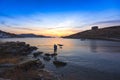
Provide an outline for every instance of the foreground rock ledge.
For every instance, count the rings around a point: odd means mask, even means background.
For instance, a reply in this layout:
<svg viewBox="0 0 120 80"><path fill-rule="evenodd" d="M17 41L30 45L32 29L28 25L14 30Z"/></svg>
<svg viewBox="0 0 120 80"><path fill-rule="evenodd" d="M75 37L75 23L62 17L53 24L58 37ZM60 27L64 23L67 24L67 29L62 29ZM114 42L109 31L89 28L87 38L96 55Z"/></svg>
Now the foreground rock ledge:
<svg viewBox="0 0 120 80"><path fill-rule="evenodd" d="M22 56L23 56L27 58L26 54L27 55L30 54L32 51L37 49L37 48L33 46L29 46L31 45L24 43L26 42L3 42L5 43L0 43L0 65L3 65L2 68L4 67L6 69L2 72L0 72L0 79L5 80L57 80L53 75L53 74L49 72L44 69L45 66L39 59L35 60L31 60L26 62L22 62L21 57ZM10 66L7 64L14 64L15 65ZM5 67L5 65L6 63L7 65L7 67Z"/></svg>
<svg viewBox="0 0 120 80"><path fill-rule="evenodd" d="M37 49L37 47L31 46L30 45L25 43L26 42L3 42L5 43L0 43L0 55L9 55L7 54L12 55L27 55L31 53L32 51Z"/></svg>
<svg viewBox="0 0 120 80"><path fill-rule="evenodd" d="M45 69L44 71L44 64L39 60L30 60L32 61L28 61L18 65L11 69L6 71L3 73L2 73L0 77L2 77L6 79L17 80L56 80L54 76L49 72L48 73Z"/></svg>

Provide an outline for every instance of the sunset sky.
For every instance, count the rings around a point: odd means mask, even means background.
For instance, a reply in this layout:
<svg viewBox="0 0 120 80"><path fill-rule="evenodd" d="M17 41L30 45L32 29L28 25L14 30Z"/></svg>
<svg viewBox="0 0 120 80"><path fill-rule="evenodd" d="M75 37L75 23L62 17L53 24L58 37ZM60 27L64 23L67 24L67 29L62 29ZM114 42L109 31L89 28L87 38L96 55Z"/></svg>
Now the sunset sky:
<svg viewBox="0 0 120 80"><path fill-rule="evenodd" d="M20 34L23 33L31 33L44 35L55 36L63 36L68 35L82 31L88 29L90 29L91 26L95 26L98 25L101 27L109 26L114 25L119 25L120 23L120 0L0 0L0 30L6 31L8 32Z"/></svg>

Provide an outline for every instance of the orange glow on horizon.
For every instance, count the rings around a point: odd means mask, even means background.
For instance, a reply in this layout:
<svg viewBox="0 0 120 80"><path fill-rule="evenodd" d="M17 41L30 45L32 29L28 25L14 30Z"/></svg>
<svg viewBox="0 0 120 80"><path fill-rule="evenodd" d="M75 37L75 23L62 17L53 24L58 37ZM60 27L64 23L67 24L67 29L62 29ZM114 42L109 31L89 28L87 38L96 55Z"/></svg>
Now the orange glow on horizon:
<svg viewBox="0 0 120 80"><path fill-rule="evenodd" d="M45 29L31 30L25 30L21 29L23 30L19 29L5 29L3 30L10 33L21 34L29 34L29 33L38 35L51 36L56 37L67 36L75 33L80 32L80 30L70 29L51 29L47 30L49 29Z"/></svg>
<svg viewBox="0 0 120 80"><path fill-rule="evenodd" d="M41 31L43 32L39 31L18 31L20 32L15 31L14 33L19 34L24 34L31 33L39 35L43 35L48 36L58 37L70 35L78 32L66 30L61 31L59 30L60 31L52 30L50 31Z"/></svg>

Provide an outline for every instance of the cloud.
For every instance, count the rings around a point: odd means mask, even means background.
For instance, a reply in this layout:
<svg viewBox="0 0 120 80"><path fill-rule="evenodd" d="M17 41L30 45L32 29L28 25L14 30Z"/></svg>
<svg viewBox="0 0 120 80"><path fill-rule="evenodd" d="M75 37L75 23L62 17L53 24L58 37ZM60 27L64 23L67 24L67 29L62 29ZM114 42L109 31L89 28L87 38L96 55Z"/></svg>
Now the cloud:
<svg viewBox="0 0 120 80"><path fill-rule="evenodd" d="M3 20L1 23L0 21L1 27L7 27L17 29L27 30L32 31L39 31L37 30L36 30L28 28L21 27L17 27L10 25L6 24Z"/></svg>
<svg viewBox="0 0 120 80"><path fill-rule="evenodd" d="M119 20L120 16L119 17L119 12L115 11L105 11L101 12L91 12L93 13L89 12L77 12L61 13L52 13L46 14L40 13L29 15L12 16L1 13L0 14L2 18L0 18L0 25L4 27L8 27L12 29L26 30L30 32L36 31L37 32L41 31L39 32L43 33L48 32L52 32L57 31L54 33L58 33L67 30L65 31L69 31L72 32L70 31L76 32L74 31L79 31L83 30L88 29L93 25L97 25L101 23L101 24L106 23L112 23L109 21L114 20Z"/></svg>

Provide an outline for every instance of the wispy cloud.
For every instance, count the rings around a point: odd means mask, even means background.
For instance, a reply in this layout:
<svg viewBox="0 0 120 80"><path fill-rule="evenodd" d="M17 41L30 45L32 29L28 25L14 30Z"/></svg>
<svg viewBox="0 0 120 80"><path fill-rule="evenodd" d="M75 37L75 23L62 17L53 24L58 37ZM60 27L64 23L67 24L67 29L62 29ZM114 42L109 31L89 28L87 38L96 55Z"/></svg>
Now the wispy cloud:
<svg viewBox="0 0 120 80"><path fill-rule="evenodd" d="M1 22L0 23L1 28L2 27L6 27L15 29L19 29L32 31L37 31L39 30L35 30L30 28L19 27L16 27L14 26L18 24L10 25L3 21Z"/></svg>
<svg viewBox="0 0 120 80"><path fill-rule="evenodd" d="M13 29L18 29L19 31L22 30L31 32L35 31L33 32L45 34L53 33L57 34L55 33L66 32L67 34L67 31L72 32L84 30L90 28L90 26L95 25L97 25L101 23L101 24L104 23L110 23L110 21L114 20L118 20L120 19L119 12L115 11L105 11L98 13L93 13L95 12L91 13L90 12L88 13L81 12L69 13L57 13L51 14L53 13L49 14L40 14L42 13L35 14L24 16L20 15L22 16L13 16L1 13L0 14L0 26L3 27L7 27Z"/></svg>

